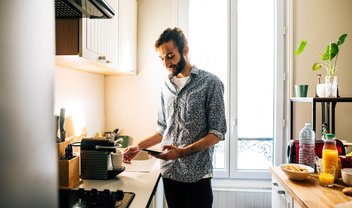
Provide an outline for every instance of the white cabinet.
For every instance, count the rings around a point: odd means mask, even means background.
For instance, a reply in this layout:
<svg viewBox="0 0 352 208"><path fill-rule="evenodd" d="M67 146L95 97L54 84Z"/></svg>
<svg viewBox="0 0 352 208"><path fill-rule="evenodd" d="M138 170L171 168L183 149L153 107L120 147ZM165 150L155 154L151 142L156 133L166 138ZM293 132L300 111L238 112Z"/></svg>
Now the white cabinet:
<svg viewBox="0 0 352 208"><path fill-rule="evenodd" d="M295 201L293 197L286 191L274 177L272 177L272 207L275 208L300 208L299 204L296 202Z"/></svg>
<svg viewBox="0 0 352 208"><path fill-rule="evenodd" d="M97 19L81 18L79 22L79 34L80 38L79 45L79 55L67 56L68 55L56 56L56 64L63 66L86 71L103 74L136 74L137 40L137 0L107 0L108 4L115 10L115 16L111 19Z"/></svg>

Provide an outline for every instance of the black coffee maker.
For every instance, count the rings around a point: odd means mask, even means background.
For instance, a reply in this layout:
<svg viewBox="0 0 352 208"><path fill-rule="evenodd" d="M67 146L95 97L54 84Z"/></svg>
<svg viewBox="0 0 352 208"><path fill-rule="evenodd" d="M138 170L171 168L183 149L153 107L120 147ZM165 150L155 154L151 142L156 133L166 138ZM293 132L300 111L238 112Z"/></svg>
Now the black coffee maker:
<svg viewBox="0 0 352 208"><path fill-rule="evenodd" d="M110 139L100 138L83 138L81 142L81 149L80 153L81 165L81 179L110 179L114 177L126 169L124 167L120 169L113 169L111 161L111 153L116 152L116 148L120 145L115 141Z"/></svg>

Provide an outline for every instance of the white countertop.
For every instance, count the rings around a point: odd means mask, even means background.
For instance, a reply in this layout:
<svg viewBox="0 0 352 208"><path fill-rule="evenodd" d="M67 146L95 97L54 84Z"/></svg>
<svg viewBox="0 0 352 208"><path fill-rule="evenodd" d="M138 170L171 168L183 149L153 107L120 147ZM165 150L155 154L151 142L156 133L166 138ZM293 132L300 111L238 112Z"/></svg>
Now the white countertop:
<svg viewBox="0 0 352 208"><path fill-rule="evenodd" d="M140 208L147 207L149 199L151 198L153 193L154 187L156 188L158 181L160 177L159 162L157 159L153 158L148 160L132 160L132 165L125 164L126 170L121 173L114 178L109 180L89 180L85 179L80 185L73 189L83 188L87 190L94 188L98 189L99 192L105 189L108 189L112 191L117 190L122 190L125 192L131 192L135 193L135 197L129 207L132 208Z"/></svg>

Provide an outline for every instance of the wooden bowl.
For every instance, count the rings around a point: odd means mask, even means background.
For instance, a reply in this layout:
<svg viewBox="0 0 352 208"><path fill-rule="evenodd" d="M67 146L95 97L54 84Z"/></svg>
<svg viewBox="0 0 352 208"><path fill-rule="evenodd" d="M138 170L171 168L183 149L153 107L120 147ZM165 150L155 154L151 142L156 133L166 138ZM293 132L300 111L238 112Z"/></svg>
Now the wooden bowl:
<svg viewBox="0 0 352 208"><path fill-rule="evenodd" d="M291 163L281 164L280 166L282 170L287 176L290 179L296 181L302 181L306 180L307 177L313 173L314 173L314 169L312 167L300 164Z"/></svg>

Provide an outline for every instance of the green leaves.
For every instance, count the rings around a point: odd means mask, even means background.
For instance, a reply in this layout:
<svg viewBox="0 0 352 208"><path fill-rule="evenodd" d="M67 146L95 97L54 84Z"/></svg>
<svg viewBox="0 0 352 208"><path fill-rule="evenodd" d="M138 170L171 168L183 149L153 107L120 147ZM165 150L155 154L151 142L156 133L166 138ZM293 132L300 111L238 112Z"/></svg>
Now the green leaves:
<svg viewBox="0 0 352 208"><path fill-rule="evenodd" d="M341 35L337 43L337 45L342 45L344 43L345 39L347 36L347 34L342 34L344 35Z"/></svg>
<svg viewBox="0 0 352 208"><path fill-rule="evenodd" d="M322 55L321 60L326 61L326 60L330 60L330 61L338 54L339 50L339 48L337 44L336 43L332 43L328 45L326 49L326 52Z"/></svg>
<svg viewBox="0 0 352 208"><path fill-rule="evenodd" d="M296 56L302 53L308 44L320 57L321 55L321 61L325 62L324 63L320 63L318 62L313 64L312 69L314 71L322 69L320 68L325 68L328 76L332 76L335 75L337 68L337 60L339 52L339 47L344 43L347 36L347 34L342 34L344 35L341 35L336 43L329 43L326 48L325 53L322 53L317 49L313 46L309 44L305 39L301 41L299 46L295 52Z"/></svg>
<svg viewBox="0 0 352 208"><path fill-rule="evenodd" d="M319 63L314 63L312 67L313 72L314 71L318 70L322 68L322 65Z"/></svg>
<svg viewBox="0 0 352 208"><path fill-rule="evenodd" d="M298 49L295 51L295 55L297 56L298 55L303 51L307 44L307 41L306 40L302 40L300 44Z"/></svg>
<svg viewBox="0 0 352 208"><path fill-rule="evenodd" d="M325 53L322 55L321 60L326 61L326 60L330 60L330 61L336 57L339 52L339 46L343 44L347 36L347 34L344 34L340 36L338 41L336 42L338 43L330 43L327 47Z"/></svg>

